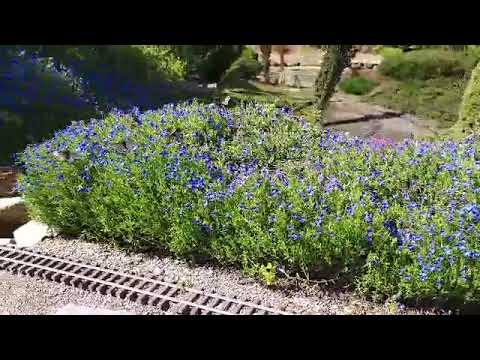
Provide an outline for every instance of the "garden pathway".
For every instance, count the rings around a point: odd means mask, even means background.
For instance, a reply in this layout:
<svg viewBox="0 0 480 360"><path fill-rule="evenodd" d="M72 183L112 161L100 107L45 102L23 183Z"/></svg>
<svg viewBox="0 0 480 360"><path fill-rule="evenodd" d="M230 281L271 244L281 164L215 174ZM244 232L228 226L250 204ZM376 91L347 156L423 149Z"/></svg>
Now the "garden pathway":
<svg viewBox="0 0 480 360"><path fill-rule="evenodd" d="M336 93L332 100L326 116L327 127L348 132L352 135L362 137L367 137L374 136L388 138L399 141L409 137L421 138L433 136L438 133L436 122L424 119L420 119L410 114L404 114L390 110L380 106L360 102L356 96L342 93Z"/></svg>

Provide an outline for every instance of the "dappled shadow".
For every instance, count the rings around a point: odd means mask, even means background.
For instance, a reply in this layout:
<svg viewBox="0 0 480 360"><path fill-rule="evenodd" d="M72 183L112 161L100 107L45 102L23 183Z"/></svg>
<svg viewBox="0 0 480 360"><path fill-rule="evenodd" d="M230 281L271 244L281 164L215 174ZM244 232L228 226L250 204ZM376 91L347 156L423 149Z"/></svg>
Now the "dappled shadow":
<svg viewBox="0 0 480 360"><path fill-rule="evenodd" d="M196 88L195 84L161 82L147 83L136 82L107 73L90 73L91 87L95 89L95 95L78 93L71 84L71 79L63 78L61 74L48 70L43 69L34 63L26 60L10 59L3 59L0 64L0 165L11 165L13 154L20 152L29 144L40 142L53 136L55 132L64 128L74 121L87 120L102 117L102 113L110 111L114 107L124 110L135 106L144 111L158 108L167 103L184 101L193 98L205 98L211 96L213 90Z"/></svg>

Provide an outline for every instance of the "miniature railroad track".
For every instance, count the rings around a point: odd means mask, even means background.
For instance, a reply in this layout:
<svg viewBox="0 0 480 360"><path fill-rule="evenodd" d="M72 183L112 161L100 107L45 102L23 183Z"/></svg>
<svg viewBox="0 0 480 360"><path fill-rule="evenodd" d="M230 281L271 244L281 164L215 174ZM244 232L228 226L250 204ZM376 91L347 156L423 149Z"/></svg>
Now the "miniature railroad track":
<svg viewBox="0 0 480 360"><path fill-rule="evenodd" d="M66 259L28 250L20 249L10 246L0 246L0 270L27 275L38 278L49 280L83 289L134 301L147 305L158 306L164 311L171 313L197 315L288 315L289 313L263 306L258 302L254 303L246 300L231 298L211 292L184 287L175 282L167 282L157 277L144 277L133 274L91 265L75 260Z"/></svg>

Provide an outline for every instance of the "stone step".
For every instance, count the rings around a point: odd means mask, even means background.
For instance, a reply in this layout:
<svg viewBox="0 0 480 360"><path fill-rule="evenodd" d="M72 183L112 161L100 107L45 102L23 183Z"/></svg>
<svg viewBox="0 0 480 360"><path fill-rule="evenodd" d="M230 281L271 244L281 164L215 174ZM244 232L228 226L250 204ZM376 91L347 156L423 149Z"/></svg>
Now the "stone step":
<svg viewBox="0 0 480 360"><path fill-rule="evenodd" d="M285 85L298 88L312 88L314 85L321 67L314 66L308 67L296 66L294 67L285 67L283 73L282 73L280 69L275 67L271 68L270 74L271 82L274 84L281 82Z"/></svg>

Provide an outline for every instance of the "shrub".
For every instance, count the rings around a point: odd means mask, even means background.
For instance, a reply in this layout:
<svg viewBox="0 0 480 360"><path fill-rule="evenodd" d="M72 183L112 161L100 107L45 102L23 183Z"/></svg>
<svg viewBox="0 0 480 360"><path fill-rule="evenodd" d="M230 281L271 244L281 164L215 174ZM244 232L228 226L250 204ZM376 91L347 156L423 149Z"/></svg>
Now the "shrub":
<svg viewBox="0 0 480 360"><path fill-rule="evenodd" d="M19 186L33 215L58 230L75 235L82 234L99 241L110 240L122 245L144 250L166 249L180 256L204 255L226 264L236 264L272 283L275 274L272 269L330 278L342 277L354 281L360 291L381 296L399 295L403 299L437 297L470 302L480 300L480 210L478 206L480 188L479 137L469 137L458 143L447 141L437 143L406 141L400 144L375 139L363 140L310 126L294 116L289 110L267 105L250 104L228 110L221 106L194 103L171 105L142 114L136 109L128 113L114 112L101 121L73 124L45 143L28 147L19 157L26 175L20 178Z"/></svg>
<svg viewBox="0 0 480 360"><path fill-rule="evenodd" d="M241 57L236 60L225 73L222 79L222 84L232 84L239 80L245 79L249 79L253 78L260 73L262 69L262 65L253 57L253 50L246 48L242 54Z"/></svg>
<svg viewBox="0 0 480 360"><path fill-rule="evenodd" d="M176 56L175 48L170 45L109 45L97 46L91 45L73 46L69 45L67 46L51 45L53 46L43 46L42 55L54 57L57 62L69 67L74 67L81 73L89 73L99 68L104 68L113 74L129 79L136 79L143 82L147 81L153 78L164 80L176 80L181 79L185 76L186 68L186 64Z"/></svg>
<svg viewBox="0 0 480 360"><path fill-rule="evenodd" d="M480 63L478 63L476 67L472 72L470 79L465 90L460 108L459 114L459 118L457 126L458 127L468 131L473 131L478 130L480 123Z"/></svg>
<svg viewBox="0 0 480 360"><path fill-rule="evenodd" d="M44 59L33 59L28 56L20 56L16 54L0 54L0 91L2 95L0 99L0 165L11 165L11 155L25 148L28 143L42 141L53 136L55 130L65 128L73 118L88 118L96 115L94 104L79 91L75 83L62 74L44 69L52 64Z"/></svg>
<svg viewBox="0 0 480 360"><path fill-rule="evenodd" d="M57 70L66 69L71 72L73 77L82 81L82 86L86 92L94 95L96 101L103 110L109 110L114 106L122 108L131 108L134 104L143 108L154 108L167 101L163 100L172 96L171 82L183 78L186 73L186 63L177 57L174 46L168 45L111 45L95 46L91 45L73 46L54 46L43 46L39 54L43 57L52 57Z"/></svg>
<svg viewBox="0 0 480 360"><path fill-rule="evenodd" d="M339 86L341 90L349 94L360 95L364 95L372 91L378 84L378 83L362 77L355 77L353 78L345 79L344 81L340 82Z"/></svg>
<svg viewBox="0 0 480 360"><path fill-rule="evenodd" d="M248 45L243 47L241 55L241 58L248 60L257 60L258 56L254 49L254 46L250 45Z"/></svg>
<svg viewBox="0 0 480 360"><path fill-rule="evenodd" d="M414 79L418 79L425 80L440 76L449 77L461 77L470 72L474 65L475 59L463 52L452 51L440 49L424 49L405 53L387 54L379 68L380 72L383 74L399 80Z"/></svg>
<svg viewBox="0 0 480 360"><path fill-rule="evenodd" d="M218 82L224 74L225 72L240 55L242 47L237 45L220 45L213 50L209 52L205 59L198 67L199 72L201 77L208 81L213 82Z"/></svg>
<svg viewBox="0 0 480 360"><path fill-rule="evenodd" d="M138 48L146 59L148 70L147 69L148 78L151 79L155 77L155 75L160 74L165 78L169 80L177 80L185 78L187 71L187 64L177 56L171 46L165 45L134 45L134 47Z"/></svg>

